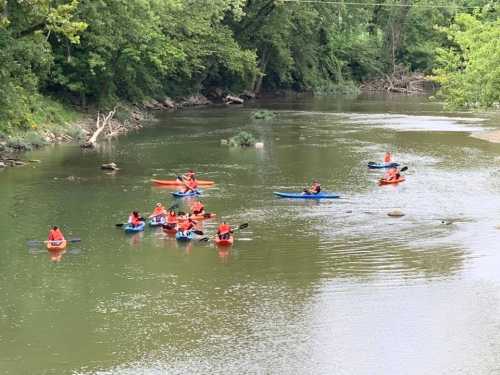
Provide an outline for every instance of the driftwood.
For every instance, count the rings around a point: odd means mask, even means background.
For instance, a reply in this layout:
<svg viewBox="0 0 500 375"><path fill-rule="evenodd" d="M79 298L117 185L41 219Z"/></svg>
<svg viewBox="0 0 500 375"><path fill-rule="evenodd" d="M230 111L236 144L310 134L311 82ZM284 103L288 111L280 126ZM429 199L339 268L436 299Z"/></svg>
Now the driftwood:
<svg viewBox="0 0 500 375"><path fill-rule="evenodd" d="M241 98L236 96L228 95L223 99L223 100L225 104L242 104L244 103L244 99Z"/></svg>
<svg viewBox="0 0 500 375"><path fill-rule="evenodd" d="M89 139L80 147L87 148L95 148L97 141L97 139L107 126L109 127L109 132L112 133L113 129L111 125L111 121L116 112L116 107L105 116L100 114L100 112L97 113L96 129Z"/></svg>
<svg viewBox="0 0 500 375"><path fill-rule="evenodd" d="M409 95L416 95L425 93L428 82L422 73L414 72L409 72L407 68L403 66L397 66L393 74L387 75L383 78L371 80L363 82L360 88L364 91L374 91L379 92L383 91L391 93L399 93Z"/></svg>

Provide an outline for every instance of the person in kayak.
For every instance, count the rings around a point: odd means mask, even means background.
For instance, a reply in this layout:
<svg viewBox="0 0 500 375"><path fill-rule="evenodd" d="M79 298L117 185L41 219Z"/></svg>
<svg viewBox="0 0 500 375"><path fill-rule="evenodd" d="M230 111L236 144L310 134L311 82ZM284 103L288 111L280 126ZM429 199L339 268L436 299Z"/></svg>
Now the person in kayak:
<svg viewBox="0 0 500 375"><path fill-rule="evenodd" d="M141 225L144 220L140 215L138 211L133 211L130 215L128 219L128 225L129 223L132 227L136 227Z"/></svg>
<svg viewBox="0 0 500 375"><path fill-rule="evenodd" d="M401 176L399 168L393 167L389 169L385 175L384 174L383 180L390 181L399 179Z"/></svg>
<svg viewBox="0 0 500 375"><path fill-rule="evenodd" d="M204 206L201 201L196 201L192 206L191 208L193 216L194 215L201 215L205 214L205 210Z"/></svg>
<svg viewBox="0 0 500 375"><path fill-rule="evenodd" d="M184 181L184 190L182 191L183 193L194 192L196 191L198 186L196 180L192 179Z"/></svg>
<svg viewBox="0 0 500 375"><path fill-rule="evenodd" d="M390 152L386 152L384 156L384 163L391 163L392 161L392 156Z"/></svg>
<svg viewBox="0 0 500 375"><path fill-rule="evenodd" d="M154 209L152 214L148 217L154 220L156 222L162 221L160 220L165 217L167 213L165 209L161 203L156 203L156 205Z"/></svg>
<svg viewBox="0 0 500 375"><path fill-rule="evenodd" d="M177 179L182 182L184 182L192 180L196 180L196 176L194 171L190 169L184 174L180 176L177 176Z"/></svg>
<svg viewBox="0 0 500 375"><path fill-rule="evenodd" d="M65 238L61 231L57 226L53 226L48 235L48 241L49 241L55 245L59 244L60 243L65 240Z"/></svg>
<svg viewBox="0 0 500 375"><path fill-rule="evenodd" d="M192 220L191 215L189 215L188 219L180 224L179 223L178 230L183 236L187 236L189 232L196 228L195 227L195 226L197 223L196 221Z"/></svg>
<svg viewBox="0 0 500 375"><path fill-rule="evenodd" d="M167 215L166 218L166 224L165 224L162 226L166 229L173 229L176 227L177 223L177 215L175 211L174 210L170 210Z"/></svg>
<svg viewBox="0 0 500 375"><path fill-rule="evenodd" d="M221 240L229 239L232 232L232 229L230 225L228 225L224 220L223 223L219 225L217 232L218 238Z"/></svg>
<svg viewBox="0 0 500 375"><path fill-rule="evenodd" d="M310 194L308 195L319 194L321 191L321 186L318 180L313 180L313 182L310 188L309 189L307 188L304 189L304 194Z"/></svg>

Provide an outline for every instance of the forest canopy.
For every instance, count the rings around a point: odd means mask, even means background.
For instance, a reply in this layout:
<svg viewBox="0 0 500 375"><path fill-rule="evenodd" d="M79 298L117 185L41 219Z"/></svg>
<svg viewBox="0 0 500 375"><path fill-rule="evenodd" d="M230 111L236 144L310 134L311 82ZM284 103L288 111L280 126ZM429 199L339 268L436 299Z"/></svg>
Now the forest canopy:
<svg viewBox="0 0 500 375"><path fill-rule="evenodd" d="M441 5L429 0L365 0L359 5L337 1L232 0L0 0L0 132L29 129L45 119L43 115L47 97L82 107L107 108L120 101L138 103L148 98L174 97L196 93L205 93L214 88L235 92L246 90L257 92L280 90L308 91L324 95L350 92L360 81L385 76L401 65L412 71L434 74L442 86L442 93L451 105L470 107L490 107L498 105L500 81L500 7L492 0L460 0Z"/></svg>

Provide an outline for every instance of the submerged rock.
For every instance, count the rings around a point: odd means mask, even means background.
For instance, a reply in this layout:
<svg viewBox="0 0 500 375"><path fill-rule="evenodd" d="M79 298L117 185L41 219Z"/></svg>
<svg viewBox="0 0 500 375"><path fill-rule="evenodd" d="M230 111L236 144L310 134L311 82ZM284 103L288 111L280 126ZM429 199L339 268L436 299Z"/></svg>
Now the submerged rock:
<svg viewBox="0 0 500 375"><path fill-rule="evenodd" d="M111 163L103 164L101 165L101 169L106 170L111 170L116 171L114 170L119 170L119 169L116 163L112 162Z"/></svg>
<svg viewBox="0 0 500 375"><path fill-rule="evenodd" d="M402 217L406 215L399 209L395 209L391 211L387 214L387 215L391 217Z"/></svg>
<svg viewBox="0 0 500 375"><path fill-rule="evenodd" d="M6 166L6 164L2 161L0 161L0 168L5 168Z"/></svg>

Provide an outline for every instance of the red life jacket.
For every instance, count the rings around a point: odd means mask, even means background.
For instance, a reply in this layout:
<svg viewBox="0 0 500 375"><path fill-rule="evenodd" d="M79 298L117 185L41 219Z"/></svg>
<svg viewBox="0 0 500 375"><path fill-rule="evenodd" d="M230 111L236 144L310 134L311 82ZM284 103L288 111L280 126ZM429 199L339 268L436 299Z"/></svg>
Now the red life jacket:
<svg viewBox="0 0 500 375"><path fill-rule="evenodd" d="M51 229L48 236L48 240L51 241L62 241L65 239L62 233L59 228L55 230L53 229Z"/></svg>
<svg viewBox="0 0 500 375"><path fill-rule="evenodd" d="M177 216L174 211L173 214L171 214L169 213L167 217L167 222L171 224L177 223Z"/></svg>
<svg viewBox="0 0 500 375"><path fill-rule="evenodd" d="M195 202L192 207L192 211L194 212L196 211L200 212L204 210L204 207L202 203L198 201L199 202Z"/></svg>
<svg viewBox="0 0 500 375"><path fill-rule="evenodd" d="M137 217L135 217L132 213L129 217L129 223L133 225L133 226L137 226L141 224L142 223L139 219L141 218Z"/></svg>
<svg viewBox="0 0 500 375"><path fill-rule="evenodd" d="M220 224L218 228L218 232L219 234L223 234L230 233L231 231L231 226L227 224Z"/></svg>

